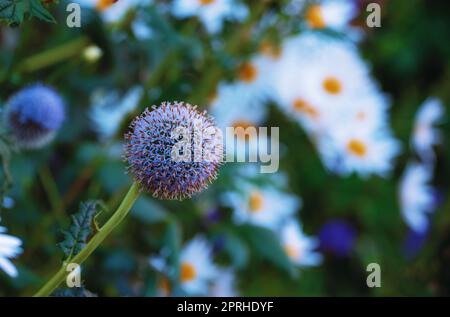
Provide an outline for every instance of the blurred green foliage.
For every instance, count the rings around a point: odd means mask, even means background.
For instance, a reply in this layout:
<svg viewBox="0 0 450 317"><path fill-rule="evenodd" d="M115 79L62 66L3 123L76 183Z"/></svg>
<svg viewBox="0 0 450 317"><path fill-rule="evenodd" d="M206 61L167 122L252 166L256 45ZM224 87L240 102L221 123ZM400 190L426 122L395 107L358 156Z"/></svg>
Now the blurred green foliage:
<svg viewBox="0 0 450 317"><path fill-rule="evenodd" d="M397 197L398 180L408 159L413 155L407 148L416 109L429 96L437 96L450 105L450 5L449 1L393 0L384 2L382 28L364 30L368 33L361 45L362 54L373 66L373 73L382 87L392 98L391 122L395 135L403 142L403 151L392 178L363 180L356 177L340 178L325 171L314 148L301 128L271 105L268 126L282 126L280 139L290 153L281 160L281 169L289 175L289 188L304 199L300 217L307 233L313 236L327 219L336 217L350 219L358 229L357 251L349 258L341 259L326 257L323 265L294 273L281 248L265 229L247 226L235 227L230 220L230 210L221 209L221 222L211 224L204 222L204 212L216 204L217 194L229 187L234 177L226 165L222 171L220 181L191 201L179 202L161 202L144 195L137 202L130 217L83 265L83 277L89 290L102 296L129 295L155 295L156 276L148 264L148 256L159 252L163 245L176 252L195 233L207 230L214 241L226 240L218 262L231 263L237 268L238 288L243 295L336 296L357 295L450 295L450 178L450 123L447 119L441 127L444 134L444 144L438 147L435 183L443 198L434 218L425 246L413 260L403 256L402 248L407 229L400 215ZM66 97L69 121L51 146L38 152L14 153L9 167L14 181L10 194L16 201L13 210L2 212L2 223L7 224L10 233L24 240L24 252L16 262L21 275L15 280L0 274L0 295L31 295L60 266L63 255L58 246L63 239L62 231L70 227L70 216L78 210L79 202L94 199L104 200L106 208L98 221L104 221L119 203L131 181L124 173L125 166L122 161L109 155L110 146L120 140L130 120L147 106L174 99L204 106L221 78L232 79L237 66L254 52L264 38L279 43L285 35L298 31L293 19L280 10L283 1L249 1L251 15L242 25L228 23L219 41L223 44L219 51L196 19L179 21L150 7L138 13L155 33L146 41L138 41L131 32L131 23L138 12L131 12L118 26L106 27L96 13L85 11L82 29L65 28L64 2L50 9L58 24L49 24L36 19L24 20L18 16L21 26L17 28L2 26L0 32L19 33L17 46L12 50L2 43L0 54L0 102L28 83L42 81L57 88ZM115 139L100 145L87 119L90 94L96 87L123 92L137 83L146 88L138 109L127 117ZM366 288L366 266L372 261L382 266L382 287L377 289ZM86 42L102 48L103 56L98 63L87 63L79 54ZM48 51L71 43L63 61L47 66ZM264 27L263 32L250 32L265 13L278 14L277 22ZM23 66L32 57L39 56L44 67L32 70Z"/></svg>

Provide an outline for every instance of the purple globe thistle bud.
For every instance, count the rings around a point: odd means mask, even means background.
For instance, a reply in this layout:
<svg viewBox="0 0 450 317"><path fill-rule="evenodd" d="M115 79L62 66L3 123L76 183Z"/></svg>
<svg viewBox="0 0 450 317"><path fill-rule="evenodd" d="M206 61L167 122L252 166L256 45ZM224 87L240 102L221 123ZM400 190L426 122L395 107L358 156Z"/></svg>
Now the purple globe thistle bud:
<svg viewBox="0 0 450 317"><path fill-rule="evenodd" d="M48 143L55 137L56 133L65 119L64 102L58 93L53 89L47 86L40 84L35 84L21 90L11 97L8 101L4 115L6 123L10 129L17 145L21 148L30 149L40 148Z"/></svg>
<svg viewBox="0 0 450 317"><path fill-rule="evenodd" d="M324 251L335 255L339 257L343 257L348 256L353 249L355 244L356 238L356 231L353 226L346 221L342 220L331 220L324 224L321 229L319 235L320 245L320 249Z"/></svg>
<svg viewBox="0 0 450 317"><path fill-rule="evenodd" d="M181 200L190 197L195 193L202 191L217 177L218 169L222 162L223 155L222 136L220 132L215 126L213 118L204 112L200 112L193 106L179 102L164 103L159 107L153 106L151 112L148 108L130 124L131 131L125 135L126 141L124 159L129 163L128 170L142 188L152 193L155 198L172 200L177 199Z"/></svg>

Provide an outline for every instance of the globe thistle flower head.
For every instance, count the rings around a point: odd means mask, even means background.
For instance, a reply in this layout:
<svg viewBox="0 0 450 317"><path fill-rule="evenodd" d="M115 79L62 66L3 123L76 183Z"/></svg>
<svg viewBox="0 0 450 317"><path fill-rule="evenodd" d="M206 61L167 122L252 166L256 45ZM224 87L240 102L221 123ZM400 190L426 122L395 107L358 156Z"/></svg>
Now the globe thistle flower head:
<svg viewBox="0 0 450 317"><path fill-rule="evenodd" d="M11 97L7 103L6 110L4 114L6 123L11 130L17 145L22 148L31 149L39 148L45 145L51 141L62 124L65 118L64 103L59 94L53 89L47 86L40 84L35 84L21 90Z"/></svg>
<svg viewBox="0 0 450 317"><path fill-rule="evenodd" d="M222 137L220 131L216 128L212 117L203 112L199 112L195 106L181 102L168 103L164 102L159 107L153 106L151 111L147 109L131 123L131 131L125 135L126 142L124 152L124 158L129 165L128 170L143 189L152 193L155 198L172 200L177 199L181 200L190 197L195 193L202 191L215 179L223 158ZM186 131L189 135L183 135Z"/></svg>
<svg viewBox="0 0 450 317"><path fill-rule="evenodd" d="M353 249L355 245L356 239L356 231L352 225L346 221L342 220L330 220L322 226L319 235L320 245L320 249L327 252L331 253L339 257L345 257L349 255Z"/></svg>

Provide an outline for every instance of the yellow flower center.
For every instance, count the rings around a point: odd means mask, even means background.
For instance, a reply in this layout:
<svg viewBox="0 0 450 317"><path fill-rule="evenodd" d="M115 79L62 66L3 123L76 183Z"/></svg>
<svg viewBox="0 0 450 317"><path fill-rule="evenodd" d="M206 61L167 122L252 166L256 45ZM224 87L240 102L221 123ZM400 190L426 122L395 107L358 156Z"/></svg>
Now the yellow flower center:
<svg viewBox="0 0 450 317"><path fill-rule="evenodd" d="M264 200L263 196L258 192L253 192L250 194L249 201L249 208L252 213L256 213L260 212L263 206Z"/></svg>
<svg viewBox="0 0 450 317"><path fill-rule="evenodd" d="M296 111L307 114L308 115L313 118L317 118L319 116L319 112L306 101L304 99L298 98L293 101L293 107Z"/></svg>
<svg viewBox="0 0 450 317"><path fill-rule="evenodd" d="M253 133L246 133L246 129L254 127L254 124L249 121L245 120L236 120L232 125L232 126L235 130L235 132L238 138L244 140L248 134L249 139L251 138L252 134Z"/></svg>
<svg viewBox="0 0 450 317"><path fill-rule="evenodd" d="M257 78L258 72L257 68L252 64L250 63L244 63L239 69L239 79L245 82L250 83L254 81Z"/></svg>
<svg viewBox="0 0 450 317"><path fill-rule="evenodd" d="M311 28L318 29L322 29L326 27L325 22L323 16L322 10L320 6L321 5L316 4L315 5L311 5L306 12L305 18L308 24Z"/></svg>
<svg viewBox="0 0 450 317"><path fill-rule="evenodd" d="M359 157L363 157L366 156L367 152L367 148L365 144L361 141L356 139L352 139L348 142L347 147L349 152L354 155Z"/></svg>
<svg viewBox="0 0 450 317"><path fill-rule="evenodd" d="M328 92L330 94L336 95L342 92L342 85L340 81L335 77L330 76L332 77L327 77L323 82L323 87L327 93Z"/></svg>
<svg viewBox="0 0 450 317"><path fill-rule="evenodd" d="M289 258L293 259L297 259L300 255L300 253L299 249L290 244L286 244L284 247L284 249Z"/></svg>
<svg viewBox="0 0 450 317"><path fill-rule="evenodd" d="M215 2L215 0L199 0L200 4L203 5L209 5Z"/></svg>
<svg viewBox="0 0 450 317"><path fill-rule="evenodd" d="M183 262L181 265L180 276L181 282L187 282L193 280L196 276L196 271L195 267L191 264L187 262Z"/></svg>
<svg viewBox="0 0 450 317"><path fill-rule="evenodd" d="M98 10L103 11L107 9L111 6L116 2L119 0L97 0L96 7Z"/></svg>

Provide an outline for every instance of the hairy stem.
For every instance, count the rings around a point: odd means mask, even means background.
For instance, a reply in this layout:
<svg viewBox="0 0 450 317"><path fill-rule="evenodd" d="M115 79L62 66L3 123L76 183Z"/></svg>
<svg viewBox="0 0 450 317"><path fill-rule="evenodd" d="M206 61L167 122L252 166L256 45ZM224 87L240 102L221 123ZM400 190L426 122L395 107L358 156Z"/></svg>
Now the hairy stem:
<svg viewBox="0 0 450 317"><path fill-rule="evenodd" d="M65 60L77 55L79 55L83 48L87 47L89 44L89 39L83 36L58 47L49 50L44 52L30 57L24 60L19 66L17 70L20 72L33 72Z"/></svg>
<svg viewBox="0 0 450 317"><path fill-rule="evenodd" d="M107 237L112 231L127 215L140 193L138 184L134 183L131 187L118 208L113 215L99 231L77 255L70 260L70 263L81 265ZM65 265L38 291L34 296L39 297L49 296L64 280L70 272L68 272Z"/></svg>

